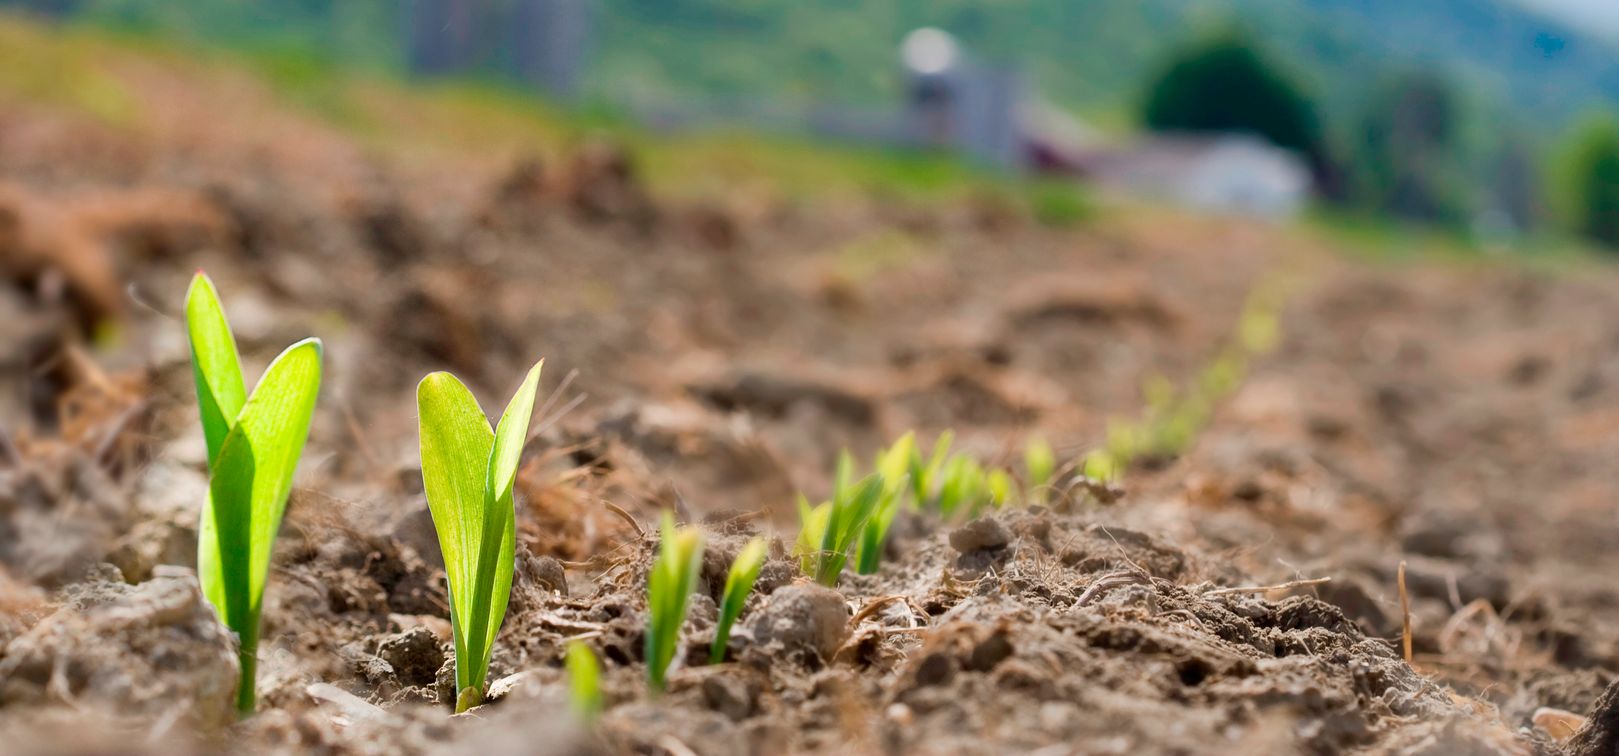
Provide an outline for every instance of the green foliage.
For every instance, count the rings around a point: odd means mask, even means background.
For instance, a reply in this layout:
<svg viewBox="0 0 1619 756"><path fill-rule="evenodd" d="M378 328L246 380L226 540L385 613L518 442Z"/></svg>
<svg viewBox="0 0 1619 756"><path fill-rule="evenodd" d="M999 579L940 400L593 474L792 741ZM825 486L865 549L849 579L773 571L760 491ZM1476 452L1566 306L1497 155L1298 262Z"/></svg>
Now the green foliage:
<svg viewBox="0 0 1619 756"><path fill-rule="evenodd" d="M1253 357L1272 351L1280 340L1280 314L1285 298L1285 281L1274 276L1257 284L1246 300L1234 332L1226 346L1211 359L1183 389L1160 376L1149 377L1143 387L1145 409L1138 419L1110 419L1104 448L1089 451L1081 460L1078 468L1086 477L1101 481L1113 481L1136 460L1146 457L1174 457L1189 447L1209 421L1218 402L1235 392L1246 378Z"/></svg>
<svg viewBox="0 0 1619 756"><path fill-rule="evenodd" d="M937 512L947 520L954 519L958 513L966 513L970 518L986 498L986 475L984 470L974 459L962 454L951 455L944 465L937 495L933 503Z"/></svg>
<svg viewBox="0 0 1619 756"><path fill-rule="evenodd" d="M914 504L919 507L925 507L932 499L936 485L954 439L953 432L946 430L937 438L929 456L925 461L917 454L912 454L911 473L911 481L914 500Z"/></svg>
<svg viewBox="0 0 1619 756"><path fill-rule="evenodd" d="M1012 500L1014 484L1010 473L1004 469L998 468L988 469L985 476L984 492L990 506L998 510Z"/></svg>
<svg viewBox="0 0 1619 756"><path fill-rule="evenodd" d="M601 668L596 655L582 641L574 640L567 644L565 655L565 664L569 676L570 702L576 716L586 723L594 721L603 709L604 699L600 684Z"/></svg>
<svg viewBox="0 0 1619 756"><path fill-rule="evenodd" d="M1324 151L1314 104L1282 69L1248 39L1228 31L1199 41L1176 54L1162 73L1149 85L1143 109L1143 123L1153 131L1218 132L1246 132L1260 135L1276 145L1311 158L1322 158Z"/></svg>
<svg viewBox="0 0 1619 756"><path fill-rule="evenodd" d="M239 638L241 674L236 705L245 714L255 707L256 652L263 595L268 576L271 551L291 489L293 475L306 440L320 382L322 345L314 338L291 345L272 362L251 395L247 396L234 340L213 283L199 271L192 282L186 298L185 317L201 419L207 446L210 475L209 494L202 511L198 535L198 575L205 597Z"/></svg>
<svg viewBox="0 0 1619 756"><path fill-rule="evenodd" d="M796 547L804 571L823 585L835 586L857 539L882 502L885 486L883 475L875 473L856 483L852 481L852 461L846 452L841 457L831 499L812 508L801 495L798 504L801 528Z"/></svg>
<svg viewBox="0 0 1619 756"><path fill-rule="evenodd" d="M1087 195L1077 182L1069 180L1044 180L1034 182L1028 186L1024 193L1030 214L1040 224L1054 228L1066 228L1075 226L1091 217L1093 207Z"/></svg>
<svg viewBox="0 0 1619 756"><path fill-rule="evenodd" d="M648 624L645 642L645 653L650 688L655 692L661 692L665 686L667 672L677 650L679 633L686 617L690 596L695 589L701 566L704 543L702 532L694 527L676 528L672 514L665 512L661 524L661 546L648 578Z"/></svg>
<svg viewBox="0 0 1619 756"><path fill-rule="evenodd" d="M1619 119L1608 115L1592 116L1580 126L1570 139L1558 164L1561 201L1567 221L1573 231L1606 247L1619 250Z"/></svg>
<svg viewBox="0 0 1619 756"><path fill-rule="evenodd" d="M495 431L467 387L447 372L430 373L418 386L420 453L424 488L444 559L451 603L458 713L481 703L492 648L507 608L512 582L515 542L514 481L531 418L543 360L533 366L507 406Z"/></svg>
<svg viewBox="0 0 1619 756"><path fill-rule="evenodd" d="M1100 481L1111 481L1116 480L1123 474L1122 466L1112 453L1106 449L1098 449L1088 452L1082 460L1080 467L1082 473L1085 477Z"/></svg>
<svg viewBox="0 0 1619 756"><path fill-rule="evenodd" d="M911 471L917 455L914 432L908 432L889 448L879 452L875 465L876 472L883 478L883 489L875 512L860 533L856 567L857 574L874 574L878 569L889 530L908 490L907 481L911 480Z"/></svg>
<svg viewBox="0 0 1619 756"><path fill-rule="evenodd" d="M1416 220L1457 224L1467 222L1476 208L1475 183L1467 174L1462 142L1463 113L1460 98L1446 79L1430 71L1411 71L1392 78L1374 95L1363 117L1358 140L1352 140L1352 160L1348 161L1354 198L1359 206L1376 212Z"/></svg>
<svg viewBox="0 0 1619 756"><path fill-rule="evenodd" d="M739 616L764 564L766 553L766 541L761 537L755 537L746 544L734 560L729 570L719 611L719 617L710 651L710 663L719 663L724 661L732 626Z"/></svg>
<svg viewBox="0 0 1619 756"><path fill-rule="evenodd" d="M1043 504L1047 495L1047 490L1055 472L1056 460L1055 453L1050 444L1042 437L1037 436L1029 439L1024 448L1024 464L1026 495L1031 502Z"/></svg>

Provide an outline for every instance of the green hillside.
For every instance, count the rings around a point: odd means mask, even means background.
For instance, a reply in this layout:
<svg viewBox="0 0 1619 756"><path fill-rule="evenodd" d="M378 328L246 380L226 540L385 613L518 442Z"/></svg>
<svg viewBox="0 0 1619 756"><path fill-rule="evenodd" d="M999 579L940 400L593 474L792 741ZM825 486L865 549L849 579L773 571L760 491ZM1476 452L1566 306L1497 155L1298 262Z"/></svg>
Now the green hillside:
<svg viewBox="0 0 1619 756"><path fill-rule="evenodd" d="M1619 58L1608 44L1504 0L1003 0L877 0L859 3L829 0L605 0L596 7L585 93L591 99L613 103L657 101L733 101L881 103L891 101L898 87L896 44L907 30L929 24L953 32L982 59L1017 62L1058 103L1095 114L1132 113L1144 79L1173 48L1205 27L1234 23L1251 29L1294 66L1331 108L1346 108L1362 99L1380 71L1410 66L1448 70L1480 99L1536 122L1561 121L1578 110L1619 97ZM230 0L83 0L75 5L80 18L119 27L179 34L214 43L297 51L349 64L385 69L402 68L410 2L378 0L305 0L249 4ZM45 0L0 0L0 5L37 4Z"/></svg>

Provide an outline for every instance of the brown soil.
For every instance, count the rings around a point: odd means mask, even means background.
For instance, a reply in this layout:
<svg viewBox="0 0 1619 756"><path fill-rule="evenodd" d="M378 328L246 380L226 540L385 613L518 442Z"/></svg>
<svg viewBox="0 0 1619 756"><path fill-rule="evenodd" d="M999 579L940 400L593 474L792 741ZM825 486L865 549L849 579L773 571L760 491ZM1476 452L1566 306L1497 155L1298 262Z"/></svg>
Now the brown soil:
<svg viewBox="0 0 1619 756"><path fill-rule="evenodd" d="M1137 209L1114 209L1079 229L1046 229L982 199L918 206L890 200L674 202L647 193L626 156L594 145L553 166L523 158L414 161L368 150L306 122L290 137L199 135L176 124L140 134L0 109L0 566L0 731L9 752L585 752L694 753L1552 753L1563 747L1534 721L1541 706L1588 713L1619 666L1619 465L1619 275L1602 267L1536 274L1511 266L1377 266L1346 262L1300 232ZM1131 470L1120 501L1065 495L966 524L907 515L879 575L846 577L835 592L803 584L790 557L793 492L823 493L838 449L868 454L911 428L927 439L947 428L986 462L1012 463L1028 434L1043 433L1068 458L1101 442L1108 417L1136 414L1149 376L1188 382L1230 337L1249 291L1281 269L1292 273L1283 337L1185 454ZM234 651L194 584L194 528L206 481L177 302L196 267L216 277L253 376L281 346L312 333L327 341L323 400L277 550L265 611L257 716L231 723ZM511 608L493 658L491 703L463 717L448 715L453 679L442 568L415 465L414 382L429 369L454 369L493 407L540 355L553 390L519 474L520 557ZM641 660L645 569L655 544L648 526L665 507L709 527L709 556L668 694L648 697ZM753 531L776 539L726 664L704 664L726 564ZM580 729L567 710L562 643L582 636L604 661L608 709L595 729ZM895 233L920 252L889 265L849 267L847 248ZM1574 742L1579 753L1613 752L1618 694ZM1403 662L1397 565L1405 561L1416 661Z"/></svg>

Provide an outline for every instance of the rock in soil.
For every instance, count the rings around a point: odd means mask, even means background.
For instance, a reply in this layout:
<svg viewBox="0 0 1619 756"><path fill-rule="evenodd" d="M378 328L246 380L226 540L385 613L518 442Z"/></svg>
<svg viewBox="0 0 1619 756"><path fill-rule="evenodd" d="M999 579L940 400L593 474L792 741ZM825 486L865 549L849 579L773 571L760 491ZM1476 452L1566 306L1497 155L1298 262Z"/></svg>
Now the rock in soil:
<svg viewBox="0 0 1619 756"><path fill-rule="evenodd" d="M157 567L151 580L136 586L125 585L116 570L106 569L92 583L76 585L68 604L7 645L0 663L0 703L8 707L64 700L114 713L155 718L178 711L201 729L220 728L235 721L234 699L239 674L235 638L205 601L192 571L174 567Z"/></svg>

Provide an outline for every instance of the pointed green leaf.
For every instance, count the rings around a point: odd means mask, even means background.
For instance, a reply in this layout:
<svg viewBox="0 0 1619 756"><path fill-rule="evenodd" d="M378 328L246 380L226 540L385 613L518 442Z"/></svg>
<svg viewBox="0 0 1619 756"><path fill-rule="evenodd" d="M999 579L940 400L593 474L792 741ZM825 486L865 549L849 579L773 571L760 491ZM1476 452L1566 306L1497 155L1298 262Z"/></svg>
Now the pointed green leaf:
<svg viewBox="0 0 1619 756"><path fill-rule="evenodd" d="M497 500L510 494L531 421L539 379L544 361L540 360L530 370L505 410L497 428L489 470L489 489Z"/></svg>
<svg viewBox="0 0 1619 756"><path fill-rule="evenodd" d="M187 292L185 308L186 328L192 359L193 372L207 448L210 470L217 464L220 449L246 401L246 393L235 342L216 291L210 279L199 271L193 279Z"/></svg>
<svg viewBox="0 0 1619 756"><path fill-rule="evenodd" d="M594 720L603 709L604 701L600 681L600 664L594 652L580 640L574 640L567 643L565 661L570 683L570 700L576 717L587 723Z"/></svg>
<svg viewBox="0 0 1619 756"><path fill-rule="evenodd" d="M812 507L801 493L796 501L800 524L800 532L795 544L795 554L800 558L801 568L807 574L814 574L821 544L828 525L833 502L828 501Z"/></svg>
<svg viewBox="0 0 1619 756"><path fill-rule="evenodd" d="M1025 446L1024 456L1025 468L1026 498L1035 503L1044 503L1047 489L1055 470L1056 460L1054 449L1044 438L1036 436L1030 439Z"/></svg>
<svg viewBox="0 0 1619 756"><path fill-rule="evenodd" d="M700 569L703 550L702 532L692 526L676 530L671 513L665 512L662 523L660 549L648 578L648 627L645 645L649 685L655 691L662 691L668 667L672 661L678 645L679 631L685 619L689 597L694 590Z"/></svg>
<svg viewBox="0 0 1619 756"><path fill-rule="evenodd" d="M542 360L532 367L506 408L496 430L487 469L484 521L474 591L473 605L478 608L468 625L468 633L481 643L481 656L477 660L477 665L485 670L508 605L515 561L515 516L513 490L516 473L531 421L537 388L543 364Z"/></svg>
<svg viewBox="0 0 1619 756"><path fill-rule="evenodd" d="M720 608L719 617L710 651L710 664L723 662L731 628L738 617L759 575L766 557L766 541L761 537L754 537L743 548L735 558L729 570Z"/></svg>
<svg viewBox="0 0 1619 756"><path fill-rule="evenodd" d="M877 506L884 486L882 475L873 473L831 502L827 521L821 540L821 546L815 572L815 579L824 585L835 585L846 563L850 549L858 533L864 528Z"/></svg>

